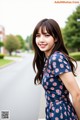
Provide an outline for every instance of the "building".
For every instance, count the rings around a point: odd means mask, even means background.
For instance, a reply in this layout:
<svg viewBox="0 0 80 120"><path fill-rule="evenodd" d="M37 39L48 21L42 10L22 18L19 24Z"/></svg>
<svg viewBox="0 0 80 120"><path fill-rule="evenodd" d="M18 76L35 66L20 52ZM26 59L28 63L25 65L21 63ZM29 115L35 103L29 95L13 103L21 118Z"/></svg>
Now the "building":
<svg viewBox="0 0 80 120"><path fill-rule="evenodd" d="M4 42L5 38L5 29L1 24L0 26L0 42ZM4 54L5 52L5 51L4 47L0 47L0 53Z"/></svg>

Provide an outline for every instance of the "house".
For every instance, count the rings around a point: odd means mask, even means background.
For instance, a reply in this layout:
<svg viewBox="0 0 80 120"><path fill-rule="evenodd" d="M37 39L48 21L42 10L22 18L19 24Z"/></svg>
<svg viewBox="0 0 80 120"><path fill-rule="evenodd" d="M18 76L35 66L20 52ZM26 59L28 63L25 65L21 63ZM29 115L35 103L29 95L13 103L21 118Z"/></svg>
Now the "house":
<svg viewBox="0 0 80 120"><path fill-rule="evenodd" d="M5 29L1 24L0 26L0 42L4 42L5 38ZM4 47L0 47L0 53L5 54L5 50Z"/></svg>

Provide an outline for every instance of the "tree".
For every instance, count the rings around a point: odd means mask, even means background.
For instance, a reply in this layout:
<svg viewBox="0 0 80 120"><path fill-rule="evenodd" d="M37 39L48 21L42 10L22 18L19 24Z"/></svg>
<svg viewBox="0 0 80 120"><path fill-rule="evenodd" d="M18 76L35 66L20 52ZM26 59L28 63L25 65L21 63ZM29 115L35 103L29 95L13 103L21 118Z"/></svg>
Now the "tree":
<svg viewBox="0 0 80 120"><path fill-rule="evenodd" d="M24 49L25 47L25 42L23 38L21 37L23 36L17 35L16 36L20 42L21 44L20 49Z"/></svg>
<svg viewBox="0 0 80 120"><path fill-rule="evenodd" d="M31 49L32 51L32 34L29 36L27 36L26 40L27 46L28 44L28 49Z"/></svg>
<svg viewBox="0 0 80 120"><path fill-rule="evenodd" d="M4 46L3 42L0 41L0 53L1 51L1 47Z"/></svg>
<svg viewBox="0 0 80 120"><path fill-rule="evenodd" d="M76 10L68 17L65 28L63 30L63 37L65 41L65 45L70 49L73 49L79 51L80 49L80 6L77 6Z"/></svg>
<svg viewBox="0 0 80 120"><path fill-rule="evenodd" d="M17 38L16 36L12 35L8 35L7 34L6 39L4 43L4 47L6 48L10 55L11 55L13 51L15 51L20 48L20 42Z"/></svg>

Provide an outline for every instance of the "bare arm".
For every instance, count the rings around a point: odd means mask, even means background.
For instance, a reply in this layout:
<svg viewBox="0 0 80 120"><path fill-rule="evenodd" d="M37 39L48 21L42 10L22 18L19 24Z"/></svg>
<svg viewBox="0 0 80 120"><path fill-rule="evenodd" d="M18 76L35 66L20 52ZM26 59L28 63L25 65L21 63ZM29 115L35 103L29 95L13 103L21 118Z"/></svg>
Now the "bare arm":
<svg viewBox="0 0 80 120"><path fill-rule="evenodd" d="M80 120L80 89L72 73L73 72L67 72L69 73L64 73L60 75L59 76L62 81L63 82L65 86L68 90L70 93L72 97L72 100L74 108L77 114L79 120Z"/></svg>

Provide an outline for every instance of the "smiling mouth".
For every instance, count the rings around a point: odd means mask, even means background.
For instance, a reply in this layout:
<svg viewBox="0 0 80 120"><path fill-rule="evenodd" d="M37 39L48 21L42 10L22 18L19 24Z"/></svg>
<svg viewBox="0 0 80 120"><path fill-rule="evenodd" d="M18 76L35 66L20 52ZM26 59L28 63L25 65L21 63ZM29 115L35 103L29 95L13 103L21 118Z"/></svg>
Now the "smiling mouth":
<svg viewBox="0 0 80 120"><path fill-rule="evenodd" d="M39 44L39 46L42 48L44 48L48 45L46 44Z"/></svg>

